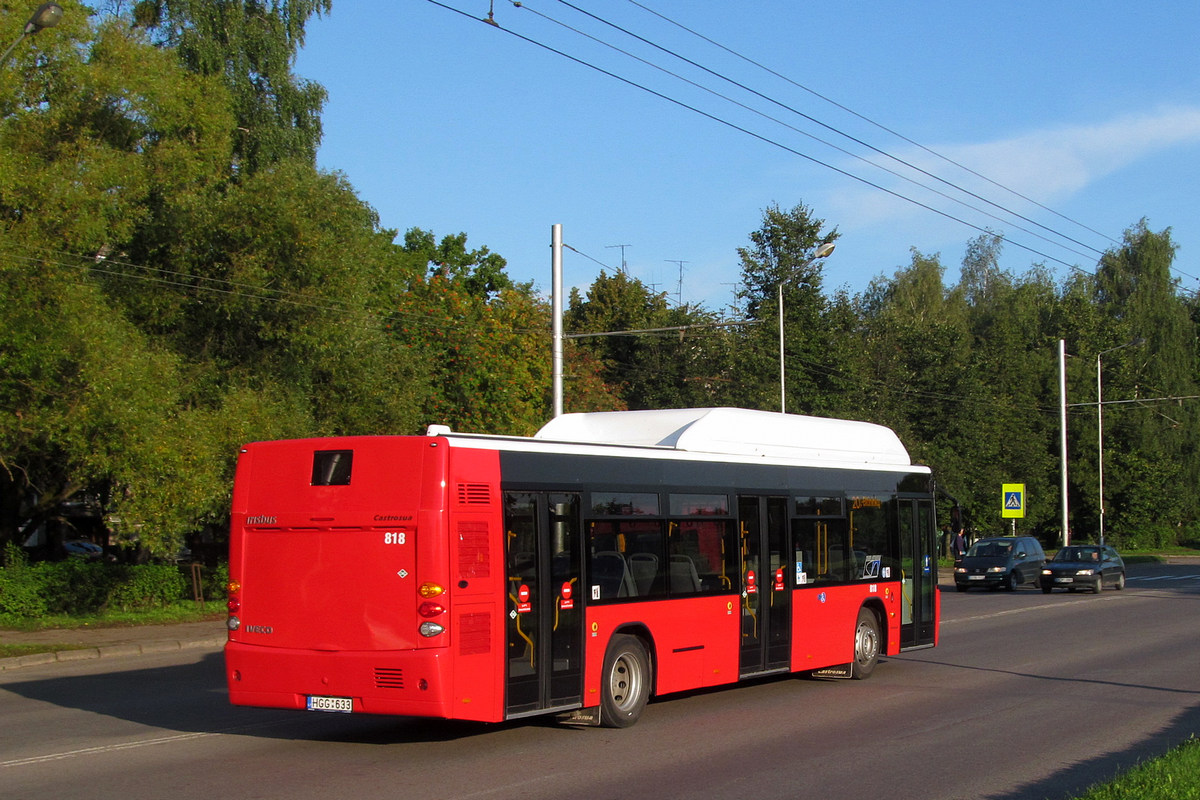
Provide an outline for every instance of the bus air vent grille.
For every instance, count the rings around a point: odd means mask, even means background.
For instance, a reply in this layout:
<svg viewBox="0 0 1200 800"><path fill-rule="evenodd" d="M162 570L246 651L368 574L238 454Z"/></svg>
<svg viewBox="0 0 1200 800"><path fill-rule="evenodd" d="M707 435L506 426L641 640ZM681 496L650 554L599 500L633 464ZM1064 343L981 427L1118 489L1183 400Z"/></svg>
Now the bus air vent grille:
<svg viewBox="0 0 1200 800"><path fill-rule="evenodd" d="M485 654L491 652L491 614L487 612L463 614L459 620L457 628L460 655L468 655Z"/></svg>
<svg viewBox="0 0 1200 800"><path fill-rule="evenodd" d="M458 486L458 501L460 505L490 505L491 501L490 488L489 484L483 483L460 483Z"/></svg>
<svg viewBox="0 0 1200 800"><path fill-rule="evenodd" d="M490 577L490 554L487 522L461 521L458 526L458 564L460 576L465 579Z"/></svg>
<svg viewBox="0 0 1200 800"><path fill-rule="evenodd" d="M374 672L375 684L376 688L381 689L404 689L403 673L403 669L395 668L381 668L377 667Z"/></svg>

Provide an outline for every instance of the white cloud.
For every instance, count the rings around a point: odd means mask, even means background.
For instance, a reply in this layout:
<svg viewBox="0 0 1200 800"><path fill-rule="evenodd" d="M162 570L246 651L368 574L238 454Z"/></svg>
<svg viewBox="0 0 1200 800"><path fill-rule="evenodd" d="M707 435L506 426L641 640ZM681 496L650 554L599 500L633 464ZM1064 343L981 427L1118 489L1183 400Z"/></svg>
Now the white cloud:
<svg viewBox="0 0 1200 800"><path fill-rule="evenodd" d="M1118 118L1091 126L1067 126L1038 130L1008 139L970 144L930 146L934 151L1042 204L1054 204L1085 191L1090 185L1145 158L1174 147L1200 143L1200 107L1176 107ZM932 216L930 212L866 185L848 188L839 179L840 187L827 200L833 216L856 227ZM911 148L906 152L897 152L898 157L996 203L1025 213L1026 204L1015 196L924 151ZM847 170L921 202L988 228L1002 224L910 183L867 167L861 160L843 165ZM923 175L912 173L916 180L951 195L960 196L952 188ZM904 169L878 155L871 158L897 171ZM1000 213L977 199L966 197L966 203Z"/></svg>

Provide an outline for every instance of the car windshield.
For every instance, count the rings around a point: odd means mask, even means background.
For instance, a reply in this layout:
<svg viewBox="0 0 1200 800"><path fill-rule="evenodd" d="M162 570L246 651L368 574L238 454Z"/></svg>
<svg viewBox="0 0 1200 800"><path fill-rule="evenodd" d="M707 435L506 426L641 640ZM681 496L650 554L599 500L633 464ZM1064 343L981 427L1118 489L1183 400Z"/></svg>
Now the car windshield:
<svg viewBox="0 0 1200 800"><path fill-rule="evenodd" d="M980 541L973 545L967 554L970 557L1005 557L1009 555L1012 547L1012 543L1003 541Z"/></svg>
<svg viewBox="0 0 1200 800"><path fill-rule="evenodd" d="M1054 561L1068 561L1072 562L1093 561L1099 560L1099 548L1095 547L1085 547L1078 546L1074 547L1066 547L1060 550L1055 556Z"/></svg>

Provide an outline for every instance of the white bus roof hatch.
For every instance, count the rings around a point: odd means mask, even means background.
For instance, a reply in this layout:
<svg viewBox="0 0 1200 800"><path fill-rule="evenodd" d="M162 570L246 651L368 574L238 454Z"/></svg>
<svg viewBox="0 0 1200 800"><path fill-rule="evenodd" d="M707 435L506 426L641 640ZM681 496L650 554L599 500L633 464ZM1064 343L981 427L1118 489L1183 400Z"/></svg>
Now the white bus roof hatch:
<svg viewBox="0 0 1200 800"><path fill-rule="evenodd" d="M565 442L666 447L682 451L734 455L756 455L807 461L826 461L850 464L911 465L910 457L895 432L884 426L864 422L733 408L701 408L564 414L547 423L533 438Z"/></svg>

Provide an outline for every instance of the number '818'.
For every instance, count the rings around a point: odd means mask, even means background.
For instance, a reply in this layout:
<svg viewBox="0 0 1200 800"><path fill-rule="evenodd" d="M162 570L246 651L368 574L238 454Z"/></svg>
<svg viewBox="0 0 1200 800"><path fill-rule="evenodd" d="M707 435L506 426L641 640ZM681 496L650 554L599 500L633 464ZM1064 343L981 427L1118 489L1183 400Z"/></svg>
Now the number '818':
<svg viewBox="0 0 1200 800"><path fill-rule="evenodd" d="M402 531L398 532L384 532L384 541L385 545L392 545L390 544L402 545L406 543L406 533Z"/></svg>

